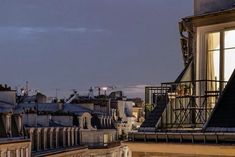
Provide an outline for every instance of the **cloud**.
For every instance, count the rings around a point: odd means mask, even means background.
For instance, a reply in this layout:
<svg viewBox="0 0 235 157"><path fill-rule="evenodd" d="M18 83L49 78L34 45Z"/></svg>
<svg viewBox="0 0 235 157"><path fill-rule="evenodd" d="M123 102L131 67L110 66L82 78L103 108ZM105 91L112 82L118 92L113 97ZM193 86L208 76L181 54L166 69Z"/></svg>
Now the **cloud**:
<svg viewBox="0 0 235 157"><path fill-rule="evenodd" d="M53 29L55 30L53 31L64 32L74 32L85 33L89 31L88 29L83 27L77 28L66 28L58 27Z"/></svg>
<svg viewBox="0 0 235 157"><path fill-rule="evenodd" d="M15 40L27 38L31 39L37 37L42 34L47 33L47 34L50 33L100 33L106 31L103 29L95 28L77 27L73 28L67 27L30 27L26 26L20 27L15 27L9 26L11 27L0 27L0 36L1 36L0 40Z"/></svg>
<svg viewBox="0 0 235 157"><path fill-rule="evenodd" d="M136 86L132 86L123 88L123 89L127 95L128 94L141 93L144 93L145 85L134 85Z"/></svg>

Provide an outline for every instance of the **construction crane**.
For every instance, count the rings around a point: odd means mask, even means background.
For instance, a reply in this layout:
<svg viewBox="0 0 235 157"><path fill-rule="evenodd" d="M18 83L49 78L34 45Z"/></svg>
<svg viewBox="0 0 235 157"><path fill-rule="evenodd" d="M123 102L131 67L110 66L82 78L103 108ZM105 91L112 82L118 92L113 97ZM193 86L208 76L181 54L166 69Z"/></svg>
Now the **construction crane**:
<svg viewBox="0 0 235 157"><path fill-rule="evenodd" d="M70 98L66 101L66 103L70 103L75 99L79 97L79 95L76 89L72 89L73 93Z"/></svg>

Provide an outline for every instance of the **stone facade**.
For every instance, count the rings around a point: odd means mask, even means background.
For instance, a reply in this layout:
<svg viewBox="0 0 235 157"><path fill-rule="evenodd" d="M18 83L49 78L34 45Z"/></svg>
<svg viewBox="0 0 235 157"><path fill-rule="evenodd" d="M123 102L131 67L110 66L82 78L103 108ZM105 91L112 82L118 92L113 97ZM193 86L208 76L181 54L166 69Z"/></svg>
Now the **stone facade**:
<svg viewBox="0 0 235 157"><path fill-rule="evenodd" d="M83 157L132 157L132 153L131 152L128 148L127 146L123 145L121 145L121 146L109 148L103 149L92 149L88 150L87 154Z"/></svg>
<svg viewBox="0 0 235 157"><path fill-rule="evenodd" d="M10 139L0 142L0 156L3 157L31 157L31 142L29 140L17 139Z"/></svg>
<svg viewBox="0 0 235 157"><path fill-rule="evenodd" d="M78 139L79 135L78 131L78 127L29 127L31 128L26 128L28 136L32 142L32 150L33 152L37 152L55 149L69 147L77 146L79 143Z"/></svg>
<svg viewBox="0 0 235 157"><path fill-rule="evenodd" d="M12 106L16 105L16 95L14 90L6 90L4 91L0 91L0 100L4 102L8 102L7 103L12 105Z"/></svg>
<svg viewBox="0 0 235 157"><path fill-rule="evenodd" d="M80 141L81 145L96 146L104 146L108 144L109 143L115 142L117 139L117 133L115 129L100 129L98 130L92 130L88 131L84 130L80 130Z"/></svg>
<svg viewBox="0 0 235 157"><path fill-rule="evenodd" d="M27 116L33 117L34 121L32 119L24 121L24 125L26 125L26 132L32 143L32 148L33 155L44 156L54 156L64 154L61 156L77 156L86 157L83 152L89 153L90 149L86 150L88 147L93 149L98 147L101 149L111 145L117 141L117 133L116 129L111 129L112 125L112 120L110 116L101 116L97 117L101 128L108 128L106 129L99 129L93 126L91 122L92 118L91 114L87 112L83 112L76 116L68 115L41 115L25 114L25 120ZM52 120L54 125L58 126L51 126L49 125ZM119 147L120 143L119 145L112 146L112 148ZM66 149L66 152L60 152L65 149ZM44 122L46 124L43 126ZM28 126L31 124L33 126ZM86 147L81 147L85 145Z"/></svg>
<svg viewBox="0 0 235 157"><path fill-rule="evenodd" d="M23 130L22 119L22 115L20 114L4 113L0 113L0 125L1 129L0 130L1 130L0 137L11 137L9 138L23 136Z"/></svg>
<svg viewBox="0 0 235 157"><path fill-rule="evenodd" d="M132 155L131 151L130 151L126 145L122 145L120 146L112 147L108 148L108 147L101 149L89 149L86 147L80 147L69 149L66 152L64 151L53 152L53 151L42 154L36 154L33 156L38 157L75 157L131 157Z"/></svg>
<svg viewBox="0 0 235 157"><path fill-rule="evenodd" d="M114 120L112 115L107 110L107 106L101 104L98 110L94 110L94 104L89 105L88 106L82 104L54 103L39 103L38 101L32 102L27 101L25 102L20 102L15 108L9 107L3 110L0 116L0 138L5 138L0 140L5 141L4 143L0 143L0 149L1 157L27 157L34 156L38 157L45 156L82 157L107 156L118 157L122 154L126 154L123 152L124 148L117 139L117 132L114 126ZM16 139L27 139L25 144ZM5 142L9 139L13 139L12 142Z"/></svg>

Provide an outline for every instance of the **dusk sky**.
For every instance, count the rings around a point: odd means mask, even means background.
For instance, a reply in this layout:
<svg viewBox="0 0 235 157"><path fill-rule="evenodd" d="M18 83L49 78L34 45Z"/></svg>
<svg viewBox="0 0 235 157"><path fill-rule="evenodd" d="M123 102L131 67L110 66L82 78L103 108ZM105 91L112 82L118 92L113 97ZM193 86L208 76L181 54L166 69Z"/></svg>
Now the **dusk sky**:
<svg viewBox="0 0 235 157"><path fill-rule="evenodd" d="M55 89L60 89L59 94L62 97L73 89L83 92L87 90L91 86L95 86L112 85L125 90L127 95L132 96L140 96L143 92L143 85L156 85L162 82L174 81L183 68L183 62L180 47L178 25L180 18L193 14L193 0L0 0L0 49L1 55L0 59L1 83L20 88L28 81L31 89L37 89L50 95L55 97ZM128 88L136 86L138 88Z"/></svg>

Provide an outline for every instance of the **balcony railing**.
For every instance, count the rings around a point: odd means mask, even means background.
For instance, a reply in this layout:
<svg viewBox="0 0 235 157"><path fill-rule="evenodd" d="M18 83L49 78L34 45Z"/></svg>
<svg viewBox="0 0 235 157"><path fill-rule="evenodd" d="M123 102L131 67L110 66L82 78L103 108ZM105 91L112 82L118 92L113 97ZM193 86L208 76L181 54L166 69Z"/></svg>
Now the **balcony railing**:
<svg viewBox="0 0 235 157"><path fill-rule="evenodd" d="M166 96L169 100L166 108L164 113L161 118L161 128L201 128L205 123L209 117L219 97L227 83L226 81L208 80L197 80L195 81L184 81L176 83L174 82L162 83L160 87L152 87L148 89L153 91L151 92L154 102L154 106L158 105L158 97Z"/></svg>

